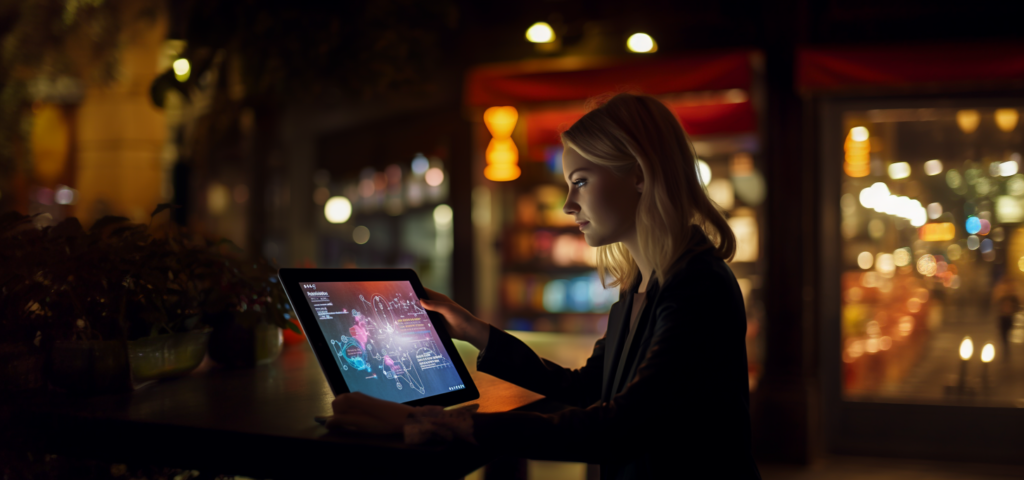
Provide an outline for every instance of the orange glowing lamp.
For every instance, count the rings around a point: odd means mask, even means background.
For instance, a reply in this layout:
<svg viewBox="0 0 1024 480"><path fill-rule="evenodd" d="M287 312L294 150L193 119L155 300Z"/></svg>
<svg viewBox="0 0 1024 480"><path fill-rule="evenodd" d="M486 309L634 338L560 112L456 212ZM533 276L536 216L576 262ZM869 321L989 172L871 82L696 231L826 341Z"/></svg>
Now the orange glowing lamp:
<svg viewBox="0 0 1024 480"><path fill-rule="evenodd" d="M488 108L484 113L484 122L492 137L485 152L486 166L484 172L485 177L492 181L509 181L514 180L520 176L522 170L518 166L518 150L511 136L518 119L518 112L514 107L510 106Z"/></svg>
<svg viewBox="0 0 1024 480"><path fill-rule="evenodd" d="M869 132L864 126L859 126L851 129L844 144L845 156L844 170L847 175L855 178L864 177L870 174L870 167L869 163L870 147Z"/></svg>
<svg viewBox="0 0 1024 480"><path fill-rule="evenodd" d="M952 240L955 236L955 227L953 223L947 222L941 223L931 223L921 226L919 230L919 238L924 241L945 241Z"/></svg>

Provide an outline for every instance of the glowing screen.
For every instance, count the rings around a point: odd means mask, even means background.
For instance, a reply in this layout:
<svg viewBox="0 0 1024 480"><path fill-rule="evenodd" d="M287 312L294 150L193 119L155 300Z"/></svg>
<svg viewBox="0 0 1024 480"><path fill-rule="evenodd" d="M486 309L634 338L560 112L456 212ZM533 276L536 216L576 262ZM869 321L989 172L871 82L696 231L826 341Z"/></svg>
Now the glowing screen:
<svg viewBox="0 0 1024 480"><path fill-rule="evenodd" d="M301 287L350 390L386 400L402 403L463 389L464 384L410 283L406 281L383 281L379 282L346 282L302 283Z"/></svg>

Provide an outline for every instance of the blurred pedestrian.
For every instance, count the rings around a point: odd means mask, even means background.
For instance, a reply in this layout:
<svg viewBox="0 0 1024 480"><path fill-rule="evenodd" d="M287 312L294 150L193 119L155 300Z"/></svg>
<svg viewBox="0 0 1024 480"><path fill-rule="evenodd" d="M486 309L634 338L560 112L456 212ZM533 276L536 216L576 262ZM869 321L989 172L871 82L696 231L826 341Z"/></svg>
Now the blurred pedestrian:
<svg viewBox="0 0 1024 480"><path fill-rule="evenodd" d="M1016 315L1020 309L1020 301L1018 296L1016 284L1010 276L1004 273L994 287L992 298L995 305L998 318L998 326L1002 341L1003 348L1002 355L1005 362L1009 362L1009 354L1010 334L1013 327L1013 322Z"/></svg>

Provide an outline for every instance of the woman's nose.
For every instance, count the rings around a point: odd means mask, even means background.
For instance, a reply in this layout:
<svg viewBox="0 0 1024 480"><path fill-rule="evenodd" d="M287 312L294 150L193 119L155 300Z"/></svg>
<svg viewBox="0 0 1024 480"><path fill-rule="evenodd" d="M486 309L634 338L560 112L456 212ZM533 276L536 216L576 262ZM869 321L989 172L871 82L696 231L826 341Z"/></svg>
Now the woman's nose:
<svg viewBox="0 0 1024 480"><path fill-rule="evenodd" d="M579 212L579 207L577 203L572 200L571 195L566 201L563 207L563 213L570 215L574 215Z"/></svg>

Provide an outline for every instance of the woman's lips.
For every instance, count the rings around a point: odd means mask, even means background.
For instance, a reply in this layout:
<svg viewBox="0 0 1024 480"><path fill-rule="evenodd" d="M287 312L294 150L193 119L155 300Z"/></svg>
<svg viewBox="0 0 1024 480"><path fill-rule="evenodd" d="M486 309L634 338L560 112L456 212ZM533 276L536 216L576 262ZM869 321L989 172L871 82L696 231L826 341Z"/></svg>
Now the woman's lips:
<svg viewBox="0 0 1024 480"><path fill-rule="evenodd" d="M578 223L579 227L580 230L582 231L585 227L589 225L590 222L589 221L586 221Z"/></svg>

